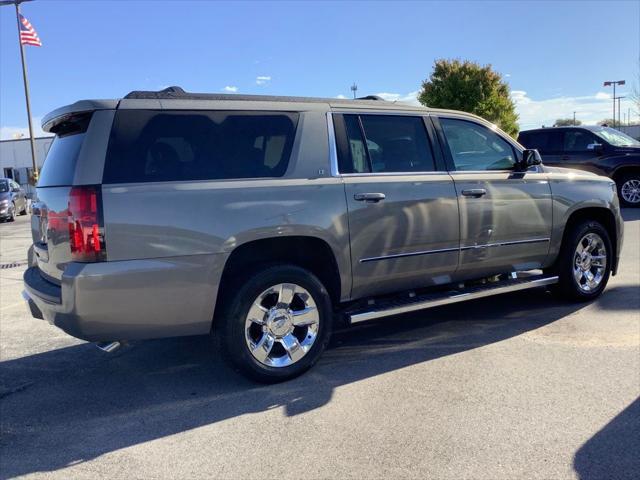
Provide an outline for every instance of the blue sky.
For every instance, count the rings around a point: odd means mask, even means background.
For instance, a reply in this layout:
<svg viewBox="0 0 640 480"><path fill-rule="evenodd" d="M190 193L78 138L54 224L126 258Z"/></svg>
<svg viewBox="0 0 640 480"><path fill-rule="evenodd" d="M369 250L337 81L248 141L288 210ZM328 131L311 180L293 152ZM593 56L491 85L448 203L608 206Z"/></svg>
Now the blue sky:
<svg viewBox="0 0 640 480"><path fill-rule="evenodd" d="M74 1L37 0L23 5L22 10L42 38L43 48L25 47L31 84L32 108L36 122L52 108L83 98L118 98L135 89L157 89L176 84L190 91L219 92L226 90L242 93L324 96L350 96L349 86L356 81L359 95L384 94L389 98L413 101L423 79L428 76L436 58L460 58L491 64L509 81L523 128L552 123L558 116L571 116L576 109L578 118L592 123L611 115L611 89L602 87L603 80L626 79L629 85L638 77L640 46L640 1L506 2L282 2ZM26 120L14 8L0 6L0 123L2 139L26 130ZM620 91L630 92L630 85Z"/></svg>

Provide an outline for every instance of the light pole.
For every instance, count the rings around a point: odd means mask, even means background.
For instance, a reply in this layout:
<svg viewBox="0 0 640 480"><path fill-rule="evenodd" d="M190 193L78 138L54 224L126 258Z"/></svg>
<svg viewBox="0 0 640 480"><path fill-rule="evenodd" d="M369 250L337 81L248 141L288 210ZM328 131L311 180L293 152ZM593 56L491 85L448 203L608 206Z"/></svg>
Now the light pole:
<svg viewBox="0 0 640 480"><path fill-rule="evenodd" d="M616 111L615 113L616 107L615 103L616 97L615 93L616 87L616 85L625 85L625 80L621 80L617 81L605 81L603 85L603 86L607 87L608 86L613 86L613 123L614 123L613 127L615 128L615 123Z"/></svg>
<svg viewBox="0 0 640 480"><path fill-rule="evenodd" d="M573 114L573 126L576 126L576 111L574 111Z"/></svg>

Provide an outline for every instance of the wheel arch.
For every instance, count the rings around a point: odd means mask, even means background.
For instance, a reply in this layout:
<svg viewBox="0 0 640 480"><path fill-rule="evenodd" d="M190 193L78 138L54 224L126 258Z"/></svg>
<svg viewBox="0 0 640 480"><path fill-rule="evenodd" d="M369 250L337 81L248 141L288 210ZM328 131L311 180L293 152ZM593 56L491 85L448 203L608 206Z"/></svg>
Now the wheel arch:
<svg viewBox="0 0 640 480"><path fill-rule="evenodd" d="M334 305L339 303L343 294L344 278L347 272L341 272L335 255L329 244L324 240L318 237L298 235L265 238L249 241L234 248L226 260L221 277L217 295L215 312L219 311L225 297L236 282L240 281L248 272L266 265L277 263L286 263L299 266L310 271L319 278L327 290Z"/></svg>
<svg viewBox="0 0 640 480"><path fill-rule="evenodd" d="M596 221L602 225L609 235L613 251L612 254L612 277L617 273L618 261L618 248L619 248L617 223L615 214L608 208L601 206L586 206L573 210L567 217L562 234L561 246L565 242L569 233L574 226L585 221Z"/></svg>

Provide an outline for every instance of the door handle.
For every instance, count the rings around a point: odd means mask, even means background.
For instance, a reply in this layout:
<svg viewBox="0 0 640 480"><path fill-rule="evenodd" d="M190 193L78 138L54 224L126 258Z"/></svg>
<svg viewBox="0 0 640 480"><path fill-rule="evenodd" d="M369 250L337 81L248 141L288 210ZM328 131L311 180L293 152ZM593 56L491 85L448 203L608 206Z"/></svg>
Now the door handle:
<svg viewBox="0 0 640 480"><path fill-rule="evenodd" d="M479 188L477 189L468 189L462 190L462 195L464 196L478 198L483 196L487 193L485 189Z"/></svg>
<svg viewBox="0 0 640 480"><path fill-rule="evenodd" d="M376 203L385 199L386 197L384 193L359 193L354 195L354 199L357 201L363 201L369 203Z"/></svg>

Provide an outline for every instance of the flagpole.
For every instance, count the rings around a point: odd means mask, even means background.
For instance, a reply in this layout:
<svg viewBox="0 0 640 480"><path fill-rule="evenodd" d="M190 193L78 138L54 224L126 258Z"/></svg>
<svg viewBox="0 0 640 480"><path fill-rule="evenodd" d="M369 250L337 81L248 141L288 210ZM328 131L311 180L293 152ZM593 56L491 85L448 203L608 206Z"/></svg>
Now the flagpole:
<svg viewBox="0 0 640 480"><path fill-rule="evenodd" d="M22 69L26 103L31 151L32 162L34 183L37 183L38 177L38 168L36 162L35 149L35 145L32 122L29 87L25 57L24 46L22 43L20 36L20 30L21 26L19 6L20 0L15 0L15 7L18 32L18 39L21 55Z"/></svg>

